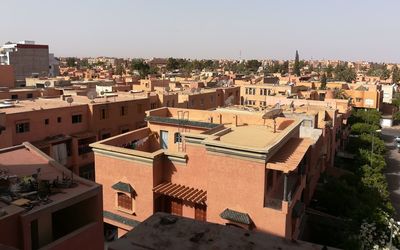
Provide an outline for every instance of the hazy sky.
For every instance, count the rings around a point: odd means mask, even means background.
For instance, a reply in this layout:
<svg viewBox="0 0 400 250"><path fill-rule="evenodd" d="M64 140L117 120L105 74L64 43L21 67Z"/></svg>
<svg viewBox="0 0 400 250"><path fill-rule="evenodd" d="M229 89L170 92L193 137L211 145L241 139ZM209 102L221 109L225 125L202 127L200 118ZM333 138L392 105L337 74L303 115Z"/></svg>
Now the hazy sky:
<svg viewBox="0 0 400 250"><path fill-rule="evenodd" d="M1 2L0 44L10 41L34 40L38 43L50 45L50 50L58 56L92 56L145 57L239 58L241 50L242 58L272 59L293 59L297 48L302 59L340 59L400 62L400 0L244 0L240 1L232 0L100 0L10 0Z"/></svg>

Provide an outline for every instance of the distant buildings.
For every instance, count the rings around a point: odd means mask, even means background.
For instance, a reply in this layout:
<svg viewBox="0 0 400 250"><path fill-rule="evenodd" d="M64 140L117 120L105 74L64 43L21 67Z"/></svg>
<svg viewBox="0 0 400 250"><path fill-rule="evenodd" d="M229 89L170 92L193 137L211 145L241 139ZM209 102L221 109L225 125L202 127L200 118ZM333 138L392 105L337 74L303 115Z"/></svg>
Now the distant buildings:
<svg viewBox="0 0 400 250"><path fill-rule="evenodd" d="M73 175L70 171L29 143L25 143L10 148L0 149L0 245L10 246L19 249L94 249L100 249L104 248L103 237L102 206L102 191L100 185Z"/></svg>

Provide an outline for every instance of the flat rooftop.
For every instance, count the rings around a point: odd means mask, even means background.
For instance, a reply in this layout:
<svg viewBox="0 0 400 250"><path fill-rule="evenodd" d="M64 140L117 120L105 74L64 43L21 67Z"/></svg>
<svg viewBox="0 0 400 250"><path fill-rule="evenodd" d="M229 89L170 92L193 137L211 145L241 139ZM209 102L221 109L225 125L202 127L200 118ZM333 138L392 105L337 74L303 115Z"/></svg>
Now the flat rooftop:
<svg viewBox="0 0 400 250"><path fill-rule="evenodd" d="M296 250L305 249L309 250L334 249L329 247L323 249L323 246L303 241L290 241L273 235L251 231L234 227L199 221L187 218L172 215L164 213L156 213L144 221L123 237L115 241L108 244L108 250L118 250L133 249L137 250L160 249L244 249L275 249Z"/></svg>
<svg viewBox="0 0 400 250"><path fill-rule="evenodd" d="M148 96L143 96L128 94L118 94L118 96L101 97L95 98L93 103L87 96L82 96L72 95L73 102L71 104L64 100L59 97L49 98L39 98L24 100L12 101L10 102L12 105L5 107L0 107L0 111L9 114L26 112L38 110L54 109L59 108L67 107L102 104L109 103L129 101L146 99Z"/></svg>
<svg viewBox="0 0 400 250"><path fill-rule="evenodd" d="M42 110L59 108L73 106L78 106L85 105L82 103L74 102L70 104L66 101L62 100L59 98L37 98L33 99L25 100L20 100L11 102L13 106L0 108L0 112L4 112L7 114L20 113L38 110Z"/></svg>
<svg viewBox="0 0 400 250"><path fill-rule="evenodd" d="M63 201L86 192L98 184L82 179L71 174L71 171L55 162L35 147L29 143L25 143L22 145L0 150L0 208L4 208L12 206L16 206L28 211L35 211L57 202ZM40 189L46 186L45 190Z"/></svg>
<svg viewBox="0 0 400 250"><path fill-rule="evenodd" d="M272 129L268 127L264 126L250 125L245 126L237 127L232 127L230 132L220 137L220 141L224 143L231 144L239 146L248 147L265 148L281 135L278 133L274 133Z"/></svg>

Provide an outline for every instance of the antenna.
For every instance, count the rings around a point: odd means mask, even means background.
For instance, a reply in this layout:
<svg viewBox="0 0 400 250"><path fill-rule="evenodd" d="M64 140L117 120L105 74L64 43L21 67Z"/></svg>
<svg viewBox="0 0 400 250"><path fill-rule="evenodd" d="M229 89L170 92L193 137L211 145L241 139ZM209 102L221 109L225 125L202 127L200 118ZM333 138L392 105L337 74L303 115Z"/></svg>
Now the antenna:
<svg viewBox="0 0 400 250"><path fill-rule="evenodd" d="M66 101L68 101L66 102L70 104L70 106L71 106L73 102L74 101L72 97L68 97Z"/></svg>

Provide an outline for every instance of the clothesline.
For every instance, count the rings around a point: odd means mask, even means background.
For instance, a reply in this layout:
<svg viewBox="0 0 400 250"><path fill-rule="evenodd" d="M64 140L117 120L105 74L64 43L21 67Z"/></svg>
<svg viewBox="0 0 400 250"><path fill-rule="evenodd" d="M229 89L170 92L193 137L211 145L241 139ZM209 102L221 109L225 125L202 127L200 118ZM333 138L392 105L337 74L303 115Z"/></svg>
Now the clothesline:
<svg viewBox="0 0 400 250"><path fill-rule="evenodd" d="M121 146L125 148L136 149L138 147L142 146L145 142L146 143L149 138L155 134L153 133L150 134L150 135L139 140L134 140L129 143L124 144Z"/></svg>

